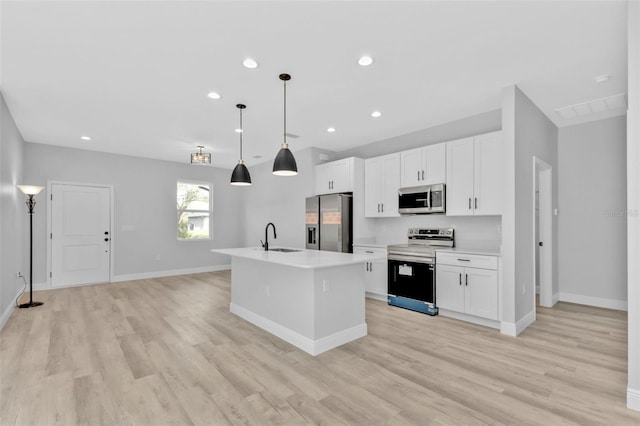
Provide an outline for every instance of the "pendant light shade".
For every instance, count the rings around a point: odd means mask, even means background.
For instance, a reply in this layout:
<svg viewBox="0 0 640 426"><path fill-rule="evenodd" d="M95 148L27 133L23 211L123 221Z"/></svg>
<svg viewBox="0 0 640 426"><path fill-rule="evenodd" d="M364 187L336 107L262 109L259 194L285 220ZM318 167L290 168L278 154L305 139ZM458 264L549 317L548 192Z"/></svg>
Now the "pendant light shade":
<svg viewBox="0 0 640 426"><path fill-rule="evenodd" d="M204 147L199 145L198 148L198 152L196 153L192 153L191 156L191 164L194 165L204 165L211 164L211 155L210 153L206 153L202 151Z"/></svg>
<svg viewBox="0 0 640 426"><path fill-rule="evenodd" d="M231 185L240 186L247 186L251 185L251 177L242 157L243 130L242 117L242 111L247 107L241 103L236 105L240 112L240 158L237 164L232 173L230 181Z"/></svg>
<svg viewBox="0 0 640 426"><path fill-rule="evenodd" d="M288 146L286 139L286 82L290 80L291 76L288 74L280 74L279 77L283 82L284 88L284 125L283 138L284 138L282 146L275 158L273 168L273 174L280 176L290 176L297 175L297 165L294 157Z"/></svg>

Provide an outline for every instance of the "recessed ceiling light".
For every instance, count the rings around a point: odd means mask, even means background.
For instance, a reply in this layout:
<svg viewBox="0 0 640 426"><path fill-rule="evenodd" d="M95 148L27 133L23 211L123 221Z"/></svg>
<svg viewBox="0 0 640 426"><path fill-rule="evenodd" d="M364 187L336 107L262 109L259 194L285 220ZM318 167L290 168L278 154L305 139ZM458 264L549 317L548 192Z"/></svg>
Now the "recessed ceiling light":
<svg viewBox="0 0 640 426"><path fill-rule="evenodd" d="M209 92L207 96L212 99L220 99L221 97L222 96L218 93L214 91L210 92Z"/></svg>
<svg viewBox="0 0 640 426"><path fill-rule="evenodd" d="M598 83L603 83L608 81L611 77L610 75L601 75L593 78Z"/></svg>
<svg viewBox="0 0 640 426"><path fill-rule="evenodd" d="M237 133L243 133L243 129L239 128L236 128L235 131Z"/></svg>
<svg viewBox="0 0 640 426"><path fill-rule="evenodd" d="M365 56L360 57L358 61L358 64L362 66L367 66L371 65L374 61L373 58L367 55L363 55Z"/></svg>
<svg viewBox="0 0 640 426"><path fill-rule="evenodd" d="M247 58L242 61L243 66L249 69L254 69L258 67L258 62L251 58Z"/></svg>
<svg viewBox="0 0 640 426"><path fill-rule="evenodd" d="M381 117L382 113L379 111L374 111L371 113L371 117L376 118L377 118Z"/></svg>
<svg viewBox="0 0 640 426"><path fill-rule="evenodd" d="M86 136L81 136L80 139L86 141L90 141L91 139L90 137Z"/></svg>
<svg viewBox="0 0 640 426"><path fill-rule="evenodd" d="M328 127L330 128L327 128L327 132L332 133L336 131L336 129L332 127Z"/></svg>

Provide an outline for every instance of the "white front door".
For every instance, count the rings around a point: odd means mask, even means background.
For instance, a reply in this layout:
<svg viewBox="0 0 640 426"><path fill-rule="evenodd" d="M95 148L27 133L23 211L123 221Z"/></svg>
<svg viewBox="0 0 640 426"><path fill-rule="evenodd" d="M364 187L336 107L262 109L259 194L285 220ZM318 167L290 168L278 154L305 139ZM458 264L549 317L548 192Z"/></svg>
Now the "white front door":
<svg viewBox="0 0 640 426"><path fill-rule="evenodd" d="M111 189L106 187L58 184L51 184L51 287L61 287L110 281L110 263L111 241L110 217Z"/></svg>

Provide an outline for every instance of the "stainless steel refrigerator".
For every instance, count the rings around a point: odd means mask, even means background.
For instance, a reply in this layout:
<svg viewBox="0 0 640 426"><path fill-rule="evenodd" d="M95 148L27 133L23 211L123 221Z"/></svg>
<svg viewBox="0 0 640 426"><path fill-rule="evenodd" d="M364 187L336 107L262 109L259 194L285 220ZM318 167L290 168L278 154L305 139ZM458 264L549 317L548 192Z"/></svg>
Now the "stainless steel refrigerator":
<svg viewBox="0 0 640 426"><path fill-rule="evenodd" d="M331 194L306 198L306 215L305 219L306 227L306 248L320 250L353 253L352 242L352 196L349 194Z"/></svg>

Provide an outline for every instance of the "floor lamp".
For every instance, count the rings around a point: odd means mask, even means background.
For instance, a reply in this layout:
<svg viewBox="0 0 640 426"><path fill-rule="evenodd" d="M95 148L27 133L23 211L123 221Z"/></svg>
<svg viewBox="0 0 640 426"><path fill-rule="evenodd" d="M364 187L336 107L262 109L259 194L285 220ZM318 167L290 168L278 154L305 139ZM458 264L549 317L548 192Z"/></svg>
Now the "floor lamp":
<svg viewBox="0 0 640 426"><path fill-rule="evenodd" d="M34 302L33 299L33 226L33 215L36 202L34 196L41 192L44 187L27 185L18 185L18 187L22 192L28 196L26 203L30 220L30 253L29 257L30 263L29 267L30 293L29 303L20 304L18 308L29 308L43 305L43 302Z"/></svg>

